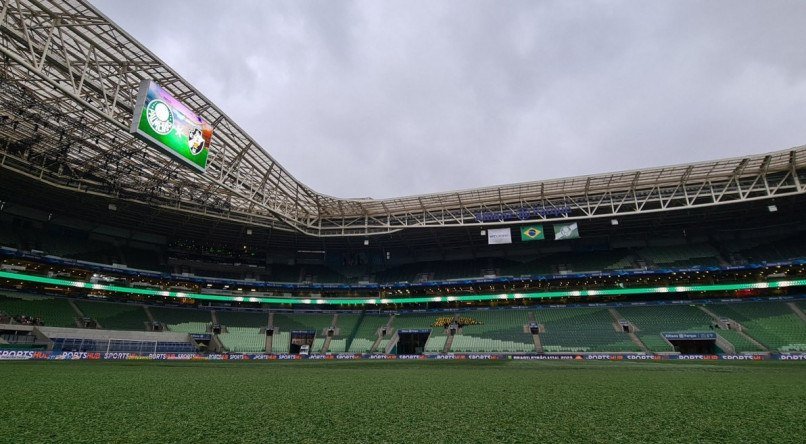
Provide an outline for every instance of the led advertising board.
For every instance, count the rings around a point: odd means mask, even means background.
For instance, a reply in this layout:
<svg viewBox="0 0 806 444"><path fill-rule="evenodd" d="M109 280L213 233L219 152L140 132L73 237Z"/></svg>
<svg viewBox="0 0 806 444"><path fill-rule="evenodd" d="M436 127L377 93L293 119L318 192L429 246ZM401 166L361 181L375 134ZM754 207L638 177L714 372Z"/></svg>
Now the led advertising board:
<svg viewBox="0 0 806 444"><path fill-rule="evenodd" d="M213 130L210 124L151 80L143 80L140 85L130 131L139 138L179 159L202 173L206 170L208 156Z"/></svg>

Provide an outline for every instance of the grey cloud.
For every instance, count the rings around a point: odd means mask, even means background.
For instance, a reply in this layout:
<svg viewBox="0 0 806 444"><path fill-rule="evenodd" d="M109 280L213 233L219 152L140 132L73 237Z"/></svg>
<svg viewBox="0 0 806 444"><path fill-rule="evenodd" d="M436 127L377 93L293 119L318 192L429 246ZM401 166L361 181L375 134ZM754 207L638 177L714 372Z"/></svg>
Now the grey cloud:
<svg viewBox="0 0 806 444"><path fill-rule="evenodd" d="M759 2L742 1L592 2L587 1L507 2L461 1L230 2L94 1L99 8L179 72L230 115L294 175L321 192L342 197L387 197L705 160L785 148L803 143L806 108L806 57L799 35L806 24L806 3L791 1Z"/></svg>

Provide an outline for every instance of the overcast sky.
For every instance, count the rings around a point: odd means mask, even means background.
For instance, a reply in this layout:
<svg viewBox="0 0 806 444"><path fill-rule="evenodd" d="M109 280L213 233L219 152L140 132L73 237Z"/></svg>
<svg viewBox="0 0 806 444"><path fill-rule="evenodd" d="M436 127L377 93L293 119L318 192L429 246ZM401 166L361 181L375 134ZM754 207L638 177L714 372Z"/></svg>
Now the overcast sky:
<svg viewBox="0 0 806 444"><path fill-rule="evenodd" d="M296 177L320 192L341 197L389 197L690 162L778 150L806 143L806 1L510 1L242 1L92 0L95 5L217 104Z"/></svg>

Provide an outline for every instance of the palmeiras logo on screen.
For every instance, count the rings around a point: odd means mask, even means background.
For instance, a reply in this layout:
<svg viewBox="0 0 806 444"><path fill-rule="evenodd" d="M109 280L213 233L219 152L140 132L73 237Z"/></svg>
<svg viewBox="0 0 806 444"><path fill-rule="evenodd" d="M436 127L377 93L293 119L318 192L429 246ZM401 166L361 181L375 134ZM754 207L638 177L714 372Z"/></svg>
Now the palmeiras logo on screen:
<svg viewBox="0 0 806 444"><path fill-rule="evenodd" d="M167 135L173 128L174 119L172 111L166 103L160 100L152 100L147 107L147 120L151 128L157 133L161 135Z"/></svg>

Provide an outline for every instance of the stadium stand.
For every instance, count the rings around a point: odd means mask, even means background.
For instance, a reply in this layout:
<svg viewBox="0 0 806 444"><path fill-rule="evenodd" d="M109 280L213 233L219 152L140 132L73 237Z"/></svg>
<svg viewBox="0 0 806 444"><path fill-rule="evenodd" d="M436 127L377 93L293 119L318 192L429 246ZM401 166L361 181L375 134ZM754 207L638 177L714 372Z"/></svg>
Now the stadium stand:
<svg viewBox="0 0 806 444"><path fill-rule="evenodd" d="M400 314L395 317L392 326L395 330L406 329L420 329L424 330L428 329L432 330L432 334L444 334L444 329L432 327L432 325L437 319L438 315L432 314Z"/></svg>
<svg viewBox="0 0 806 444"><path fill-rule="evenodd" d="M350 344L349 348L347 351L351 353L369 353L375 342L376 341L363 338L354 338Z"/></svg>
<svg viewBox="0 0 806 444"><path fill-rule="evenodd" d="M432 333L426 342L424 349L425 353L438 353L442 352L445 346L447 340L447 336L443 334L441 335L436 335Z"/></svg>
<svg viewBox="0 0 806 444"><path fill-rule="evenodd" d="M326 338L322 337L316 337L313 342L313 343L310 348L310 352L315 353L321 353L325 344L326 340Z"/></svg>
<svg viewBox="0 0 806 444"><path fill-rule="evenodd" d="M246 312L239 312L222 310L216 312L218 317L219 323L229 328L232 327L241 327L262 328L268 326L268 322L269 316L267 312L260 313Z"/></svg>
<svg viewBox="0 0 806 444"><path fill-rule="evenodd" d="M361 315L353 314L339 314L337 322L338 334L333 337L328 347L328 352L333 353L342 353L347 352L347 346L348 340L351 335L356 329L362 318Z"/></svg>
<svg viewBox="0 0 806 444"><path fill-rule="evenodd" d="M725 245L726 249L739 258L736 262L743 263L759 263L799 259L806 257L806 240L801 236L799 237L788 237L781 239L773 239L763 238L738 240Z"/></svg>
<svg viewBox="0 0 806 444"><path fill-rule="evenodd" d="M460 313L460 317L467 317L481 321L480 325L467 325L462 328L462 333L455 336L450 351L461 352L534 352L535 350L531 334L523 333L524 325L528 324L527 312L522 310L487 310L485 311L473 311Z"/></svg>
<svg viewBox="0 0 806 444"><path fill-rule="evenodd" d="M806 351L806 325L785 303L767 302L748 302L744 303L712 305L708 308L721 316L732 319L742 324L748 334L772 350L778 350L783 352Z"/></svg>
<svg viewBox="0 0 806 444"><path fill-rule="evenodd" d="M322 334L322 330L331 327L333 316L332 314L296 314L292 315L275 313L273 326L283 332L289 332L295 330L315 330L318 335Z"/></svg>
<svg viewBox="0 0 806 444"><path fill-rule="evenodd" d="M53 338L53 351L93 352L110 353L118 352L141 353L184 353L197 352L196 347L187 342L157 341L104 340L77 338L58 338Z"/></svg>
<svg viewBox="0 0 806 444"><path fill-rule="evenodd" d="M53 298L20 293L5 293L0 295L0 310L10 316L25 316L35 318L39 318L46 326L67 327L77 327L76 320L77 314L70 305L67 300L59 298Z"/></svg>
<svg viewBox="0 0 806 444"><path fill-rule="evenodd" d="M596 352L631 351L636 352L640 350L630 339L626 334L615 330L613 319L605 308L555 308L535 311L535 320L544 326L546 331L539 333L544 352Z"/></svg>
<svg viewBox="0 0 806 444"><path fill-rule="evenodd" d="M390 339L386 338L380 340L374 353L379 354L385 353L387 349L390 342Z"/></svg>
<svg viewBox="0 0 806 444"><path fill-rule="evenodd" d="M195 344L186 333L164 332L146 332L111 330L67 328L59 327L40 327L41 332L53 340L55 351L117 352L164 353L171 352L196 352Z"/></svg>
<svg viewBox="0 0 806 444"><path fill-rule="evenodd" d="M377 333L378 329L386 325L389 319L388 315L364 315L354 332L351 332L347 342L349 343L348 347L348 351L352 353L368 353L378 337ZM340 315L340 325L342 317Z"/></svg>
<svg viewBox="0 0 806 444"><path fill-rule="evenodd" d="M735 347L735 352L739 353L750 352L759 352L763 350L739 332L734 330L721 329L716 331L717 334L725 339Z"/></svg>
<svg viewBox="0 0 806 444"><path fill-rule="evenodd" d="M204 333L208 331L208 326L213 322L209 311L189 309L160 307L152 307L150 309L156 321L166 324L170 331L190 333Z"/></svg>
<svg viewBox="0 0 806 444"><path fill-rule="evenodd" d="M650 260L654 264L670 267L711 266L717 266L721 264L719 250L708 244L695 244L693 245L685 245L658 247L649 247L639 250L638 253L642 258Z"/></svg>
<svg viewBox="0 0 806 444"><path fill-rule="evenodd" d="M148 320L142 306L127 304L100 302L95 302L77 301L76 306L81 310L84 315L92 318L97 321L100 326L105 329L124 330L144 330Z"/></svg>
<svg viewBox="0 0 806 444"><path fill-rule="evenodd" d="M261 353L265 351L265 335L260 333L260 328L240 327L234 326L232 327L227 327L227 332L218 334L219 338L228 351L247 353Z"/></svg>
<svg viewBox="0 0 806 444"><path fill-rule="evenodd" d="M431 333L423 346L426 353L452 352L503 353L532 353L536 346L532 334L525 331L532 315L540 327L539 339L543 352L639 352L641 348L615 325L614 315L630 322L638 329L636 335L651 352L673 352L673 348L660 334L666 332L713 332L732 345L735 353L771 351L790 352L806 351L806 323L793 307L806 307L806 300L789 302L752 302L709 304L702 307L686 305L619 306L617 310L600 307L568 307L531 310L491 309L452 312L404 313L393 316L392 327L385 338L378 339L378 329L389 324L390 315L343 313L337 316L337 334L330 339L327 351L331 353L355 353L384 352L398 329L427 330ZM154 339L143 340L138 334L177 335L208 332L214 316L226 327L218 336L226 351L258 353L265 352L266 336L261 330L268 322L269 312L210 311L189 308L149 307L155 318L166 325L169 331L162 333L145 332L146 312L141 305L79 300L73 301L85 316L98 320L102 329L92 330L75 328L78 314L66 299L16 293L0 295L0 313L8 320L8 314L31 313L45 321L45 329L60 328L54 337L65 350L104 349L155 350ZM274 326L280 330L272 337L272 352L288 354L291 335L293 330L312 330L316 332L311 352L318 353L328 341L325 330L332 325L334 315L329 313L274 313ZM718 328L715 317L732 319L743 326L744 332ZM458 321L460 329L452 338L446 334L445 326ZM110 341L130 341L123 345L110 345ZM14 335L14 342L25 340ZM99 332L105 336L95 337L93 332Z"/></svg>
<svg viewBox="0 0 806 444"><path fill-rule="evenodd" d="M662 332L696 332L711 331L712 318L694 306L686 305L678 305L676 306L662 306L646 307L636 306L619 308L619 313L635 325L638 329L637 335L649 350L657 352L670 352L675 350L661 335Z"/></svg>
<svg viewBox="0 0 806 444"><path fill-rule="evenodd" d="M328 350L329 353L343 353L347 352L346 348L347 338L340 338L338 339L332 339L329 345Z"/></svg>
<svg viewBox="0 0 806 444"><path fill-rule="evenodd" d="M274 334L272 345L272 353L288 353L290 348L291 333L287 331L283 331Z"/></svg>

